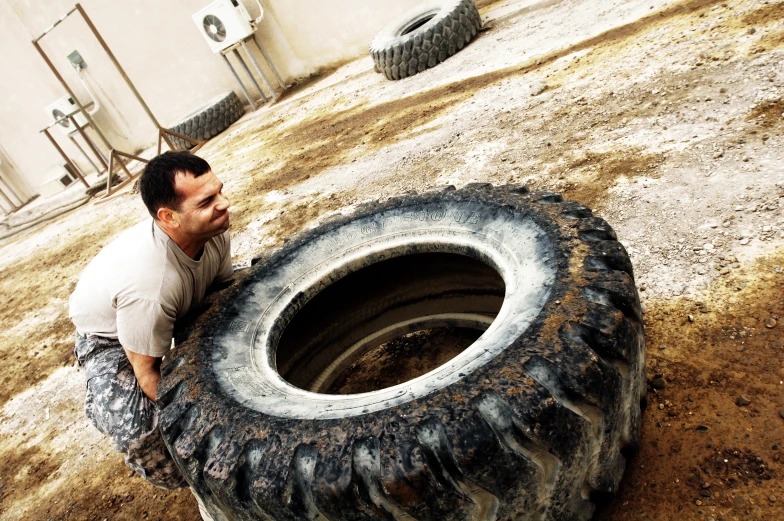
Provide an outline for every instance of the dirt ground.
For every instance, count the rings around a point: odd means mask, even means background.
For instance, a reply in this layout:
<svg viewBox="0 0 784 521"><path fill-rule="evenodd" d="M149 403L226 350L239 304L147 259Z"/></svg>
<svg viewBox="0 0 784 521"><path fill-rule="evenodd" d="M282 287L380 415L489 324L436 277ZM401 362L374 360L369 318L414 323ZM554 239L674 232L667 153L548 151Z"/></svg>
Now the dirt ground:
<svg viewBox="0 0 784 521"><path fill-rule="evenodd" d="M280 245L285 237L335 212L347 212L360 202L451 184L516 182L557 191L588 205L612 224L632 258L645 313L650 391L639 454L629 461L619 494L600 509L597 518L606 521L665 519L743 520L784 519L784 103L784 0L657 0L561 0L492 22L467 48L434 69L399 82L388 82L373 72L369 57L345 64L287 93L277 104L249 114L202 149L233 203L232 238L236 263ZM73 332L67 316L67 299L86 263L119 232L146 217L138 196L129 193L105 204L90 204L0 243L0 520L199 519L195 502L188 491L168 492L153 488L131 473L106 440L89 426L83 414L84 382L71 353ZM488 17L511 2L505 0L482 9Z"/></svg>

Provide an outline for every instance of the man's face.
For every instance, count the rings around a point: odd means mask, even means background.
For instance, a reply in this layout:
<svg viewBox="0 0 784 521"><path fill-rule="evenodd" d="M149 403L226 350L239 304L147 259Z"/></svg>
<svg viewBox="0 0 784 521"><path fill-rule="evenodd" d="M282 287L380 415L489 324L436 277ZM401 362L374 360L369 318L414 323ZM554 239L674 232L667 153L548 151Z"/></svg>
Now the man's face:
<svg viewBox="0 0 784 521"><path fill-rule="evenodd" d="M173 212L179 225L179 232L191 239L205 239L219 235L228 230L230 224L229 209L230 204L228 200L222 193L223 184L212 171L208 172L198 177L194 177L191 173L178 173L175 178L175 190L182 198L179 210Z"/></svg>

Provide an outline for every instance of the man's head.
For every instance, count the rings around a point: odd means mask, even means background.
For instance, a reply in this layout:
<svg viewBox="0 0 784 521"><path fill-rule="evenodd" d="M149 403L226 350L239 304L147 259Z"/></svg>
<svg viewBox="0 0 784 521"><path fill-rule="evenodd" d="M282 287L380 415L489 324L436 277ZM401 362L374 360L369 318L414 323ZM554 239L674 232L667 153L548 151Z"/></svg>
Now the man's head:
<svg viewBox="0 0 784 521"><path fill-rule="evenodd" d="M209 164L201 158L186 152L166 152L150 160L139 179L139 187L142 199L151 215L166 232L179 243L178 238L187 241L205 240L222 233L229 228L229 202L222 194L222 184L211 170Z"/></svg>

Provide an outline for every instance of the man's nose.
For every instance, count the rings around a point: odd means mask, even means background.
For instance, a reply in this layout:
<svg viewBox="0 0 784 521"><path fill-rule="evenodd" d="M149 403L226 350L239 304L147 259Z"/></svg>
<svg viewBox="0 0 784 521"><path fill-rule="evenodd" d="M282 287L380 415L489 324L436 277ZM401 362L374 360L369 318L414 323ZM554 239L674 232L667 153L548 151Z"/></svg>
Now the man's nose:
<svg viewBox="0 0 784 521"><path fill-rule="evenodd" d="M218 194L218 199L216 203L216 208L217 210L222 211L227 210L230 206L230 202L227 197L222 194Z"/></svg>

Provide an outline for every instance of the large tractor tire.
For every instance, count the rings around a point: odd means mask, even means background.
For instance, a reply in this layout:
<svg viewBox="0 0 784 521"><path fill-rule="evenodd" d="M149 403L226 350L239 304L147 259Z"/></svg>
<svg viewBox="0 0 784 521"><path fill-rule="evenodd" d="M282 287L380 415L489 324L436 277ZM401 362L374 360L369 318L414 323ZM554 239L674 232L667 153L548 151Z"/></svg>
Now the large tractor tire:
<svg viewBox="0 0 784 521"><path fill-rule="evenodd" d="M164 361L158 393L161 431L176 462L216 520L505 520L509 519L588 520L594 512L593 498L616 492L625 467L625 455L637 446L645 387L643 323L630 260L609 225L585 207L549 192L530 193L523 186L472 185L369 204L299 235L240 275L195 323L177 334L178 345ZM465 348L451 359L419 367L420 373L395 374L410 362L411 351L395 365L374 356L402 339L408 342L434 331L475 331ZM439 347L425 341L420 359L425 360ZM372 373L362 386L350 388L353 376Z"/></svg>
<svg viewBox="0 0 784 521"><path fill-rule="evenodd" d="M198 141L206 141L222 132L244 115L244 109L240 100L235 92L227 92L217 96L201 107L174 124L169 129ZM167 136L178 150L188 150L194 147L194 144L173 136Z"/></svg>
<svg viewBox="0 0 784 521"><path fill-rule="evenodd" d="M468 44L482 27L481 19L473 0L428 0L404 13L389 24L371 42L369 49L374 61L376 70L384 74L387 79L396 80L408 77L433 67L447 59Z"/></svg>

